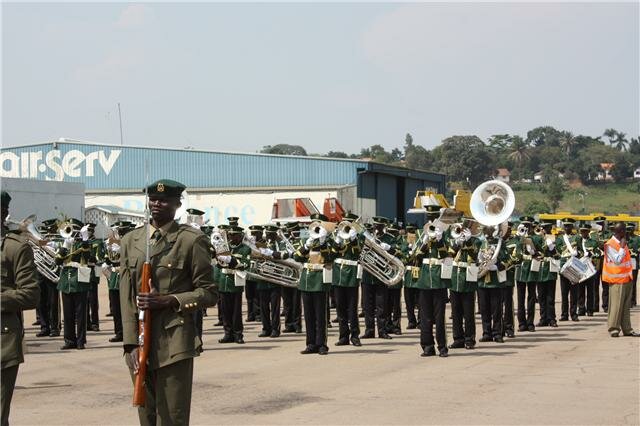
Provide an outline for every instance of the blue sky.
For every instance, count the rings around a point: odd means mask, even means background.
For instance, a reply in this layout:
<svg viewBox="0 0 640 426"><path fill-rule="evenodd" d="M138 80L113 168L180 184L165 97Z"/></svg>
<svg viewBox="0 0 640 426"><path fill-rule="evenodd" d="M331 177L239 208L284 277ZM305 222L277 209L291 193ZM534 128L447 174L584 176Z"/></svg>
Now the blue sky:
<svg viewBox="0 0 640 426"><path fill-rule="evenodd" d="M105 143L120 143L116 103L121 102L125 144L136 145L248 151L279 143L300 144L313 154L336 150L356 153L361 147L380 144L390 149L401 146L408 131L416 142L430 149L451 134L475 134L483 138L500 133L523 133L542 124L596 137L610 126L637 138L639 131L639 7L637 2L621 4L512 4L423 3L419 4L156 4L2 4L2 145L21 145L65 137Z"/></svg>

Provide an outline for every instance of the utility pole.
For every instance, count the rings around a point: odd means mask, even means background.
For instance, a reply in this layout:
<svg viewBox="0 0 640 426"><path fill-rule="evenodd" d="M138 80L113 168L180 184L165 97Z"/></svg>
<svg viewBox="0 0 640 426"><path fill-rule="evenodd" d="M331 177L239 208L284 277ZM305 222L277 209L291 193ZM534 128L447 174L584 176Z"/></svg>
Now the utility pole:
<svg viewBox="0 0 640 426"><path fill-rule="evenodd" d="M119 120L120 131L120 135L121 145L123 145L123 131L122 126L121 109L119 101L117 104L118 108Z"/></svg>

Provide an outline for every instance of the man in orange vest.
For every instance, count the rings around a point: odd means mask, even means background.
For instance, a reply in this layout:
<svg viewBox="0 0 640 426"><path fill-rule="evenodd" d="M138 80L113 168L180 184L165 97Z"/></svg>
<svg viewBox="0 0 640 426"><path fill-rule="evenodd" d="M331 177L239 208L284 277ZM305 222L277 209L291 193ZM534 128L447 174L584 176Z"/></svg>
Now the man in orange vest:
<svg viewBox="0 0 640 426"><path fill-rule="evenodd" d="M602 275L602 281L610 285L609 297L608 330L612 337L618 337L621 330L625 336L629 336L640 337L640 333L634 332L630 320L630 311L632 288L631 284L632 280L632 265L630 251L625 236L625 222L619 222L615 225L613 235L605 244L604 248L605 254Z"/></svg>

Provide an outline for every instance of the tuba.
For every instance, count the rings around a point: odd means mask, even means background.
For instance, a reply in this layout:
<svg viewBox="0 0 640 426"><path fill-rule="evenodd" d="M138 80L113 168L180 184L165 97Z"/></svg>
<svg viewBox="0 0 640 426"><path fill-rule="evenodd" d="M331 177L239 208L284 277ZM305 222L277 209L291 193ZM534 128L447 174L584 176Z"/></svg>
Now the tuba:
<svg viewBox="0 0 640 426"><path fill-rule="evenodd" d="M33 252L35 265L39 273L56 284L60 278L60 267L56 262L56 252L50 247L46 245L47 242L38 231L34 224L37 216L31 215L19 222L8 220L5 222L14 224L18 226L20 230L24 232L28 243Z"/></svg>
<svg viewBox="0 0 640 426"><path fill-rule="evenodd" d="M471 196L470 203L470 210L475 220L484 226L495 227L494 236L497 236L498 241L495 247L491 245L487 244L486 248L481 251L478 256L479 266L478 278L482 277L488 273L491 266L495 265L500 251L504 234L507 229L505 222L509 219L515 207L515 196L509 185L497 180L490 180L479 185L474 191Z"/></svg>
<svg viewBox="0 0 640 426"><path fill-rule="evenodd" d="M257 280L261 280L286 287L297 288L302 274L302 265L292 259L275 259L271 257L265 256L251 240L246 240L243 242L251 248L251 260L249 269L247 271L247 277Z"/></svg>
<svg viewBox="0 0 640 426"><path fill-rule="evenodd" d="M362 247L359 262L363 268L377 278L383 283L388 286L392 286L396 284L403 278L405 271L405 267L401 260L390 254L383 249L377 239L371 235L368 231L364 230L362 234L364 237L364 243Z"/></svg>

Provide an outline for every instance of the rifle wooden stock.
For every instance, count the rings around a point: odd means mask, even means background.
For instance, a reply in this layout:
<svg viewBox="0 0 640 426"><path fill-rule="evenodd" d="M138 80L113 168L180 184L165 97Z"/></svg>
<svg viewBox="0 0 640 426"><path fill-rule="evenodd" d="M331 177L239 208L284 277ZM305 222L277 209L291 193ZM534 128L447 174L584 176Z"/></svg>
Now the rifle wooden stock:
<svg viewBox="0 0 640 426"><path fill-rule="evenodd" d="M140 311L138 326L139 331L138 342L139 347L138 354L139 369L135 379L133 399L133 406L142 408L145 404L145 398L146 394L145 387L145 380L147 368L147 362L150 349L151 339L151 311L147 309ZM142 269L141 286L140 293L149 293L151 290L150 286L151 274L151 266L149 262L145 262Z"/></svg>

